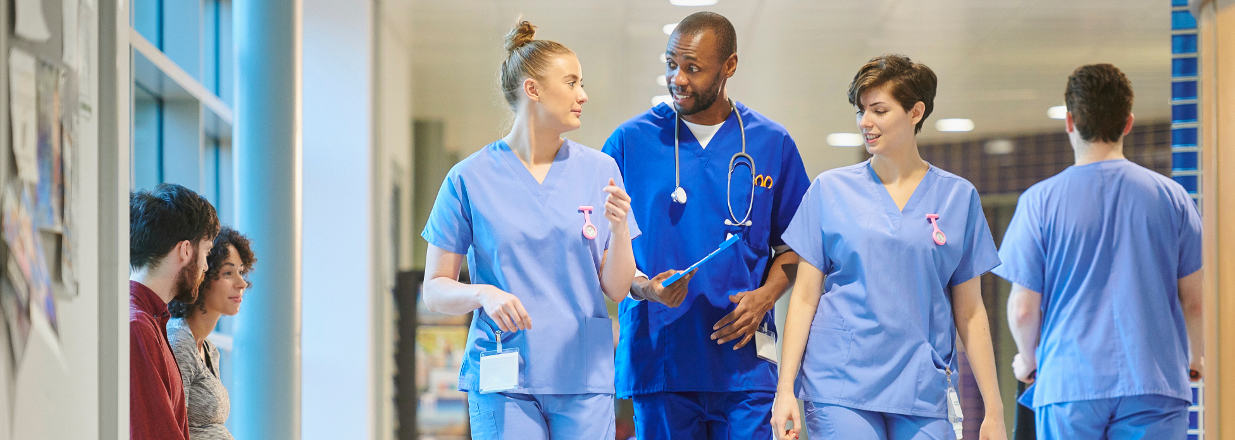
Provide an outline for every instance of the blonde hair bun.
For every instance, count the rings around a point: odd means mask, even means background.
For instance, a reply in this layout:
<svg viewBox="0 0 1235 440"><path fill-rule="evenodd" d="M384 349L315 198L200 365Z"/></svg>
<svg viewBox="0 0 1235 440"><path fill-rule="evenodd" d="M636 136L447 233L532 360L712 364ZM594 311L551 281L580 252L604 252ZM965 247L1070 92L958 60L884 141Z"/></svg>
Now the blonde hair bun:
<svg viewBox="0 0 1235 440"><path fill-rule="evenodd" d="M506 36L505 41L505 48L509 54L520 47L530 43L535 40L536 26L525 20L521 20Z"/></svg>

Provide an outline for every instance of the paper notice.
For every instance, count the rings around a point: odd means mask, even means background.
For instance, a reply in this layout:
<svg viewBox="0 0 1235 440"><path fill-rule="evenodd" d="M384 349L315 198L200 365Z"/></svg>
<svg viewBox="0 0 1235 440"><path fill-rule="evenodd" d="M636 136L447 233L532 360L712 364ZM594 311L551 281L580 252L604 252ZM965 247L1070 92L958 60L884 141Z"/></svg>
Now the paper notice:
<svg viewBox="0 0 1235 440"><path fill-rule="evenodd" d="M31 55L14 47L10 53L10 109L12 133L12 144L17 166L19 178L30 183L37 183L39 178L37 157L38 139L37 124L36 59Z"/></svg>
<svg viewBox="0 0 1235 440"><path fill-rule="evenodd" d="M46 41L50 38L51 34L48 28L44 17L41 0L15 0L15 8L16 18L15 31L17 35L25 39L35 42L42 42Z"/></svg>
<svg viewBox="0 0 1235 440"><path fill-rule="evenodd" d="M75 66L78 55L78 46L79 42L77 34L79 30L78 21L79 17L78 6L78 0L62 0L62 30L63 34L62 43L62 59L71 66Z"/></svg>

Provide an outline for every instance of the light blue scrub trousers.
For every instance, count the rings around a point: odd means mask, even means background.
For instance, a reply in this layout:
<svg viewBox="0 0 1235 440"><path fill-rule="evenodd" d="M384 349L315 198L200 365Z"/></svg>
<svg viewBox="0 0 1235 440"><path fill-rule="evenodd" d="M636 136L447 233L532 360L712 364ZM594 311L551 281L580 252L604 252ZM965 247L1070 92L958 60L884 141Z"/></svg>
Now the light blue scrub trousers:
<svg viewBox="0 0 1235 440"><path fill-rule="evenodd" d="M808 401L804 403L805 409L804 419L809 437L814 440L954 440L955 435L951 425L946 418L923 417L861 410L835 405Z"/></svg>
<svg viewBox="0 0 1235 440"><path fill-rule="evenodd" d="M616 436L614 394L524 394L502 393L482 394L471 390L468 394L468 402L472 440L524 439L529 440L573 439L588 440L613 440Z"/></svg>
<svg viewBox="0 0 1235 440"><path fill-rule="evenodd" d="M1171 397L1156 395L1139 395L1114 398L1059 403L1042 406L1035 410L1036 431L1039 440L1089 439L1098 440L1112 439L1123 440L1182 440L1186 438L1189 421L1188 410L1189 402Z"/></svg>

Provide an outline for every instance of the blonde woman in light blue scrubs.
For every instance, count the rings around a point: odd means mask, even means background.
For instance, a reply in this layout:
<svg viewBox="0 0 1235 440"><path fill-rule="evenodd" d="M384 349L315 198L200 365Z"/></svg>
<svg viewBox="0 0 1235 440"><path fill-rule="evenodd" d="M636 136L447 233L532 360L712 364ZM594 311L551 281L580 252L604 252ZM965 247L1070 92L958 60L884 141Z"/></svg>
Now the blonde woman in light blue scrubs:
<svg viewBox="0 0 1235 440"><path fill-rule="evenodd" d="M814 180L782 239L801 256L786 323L780 374L772 421L778 439L795 439L805 424L811 439L876 440L953 439L960 426L949 421L949 397L958 381L956 336L962 339L987 411L981 429L981 439L1006 439L987 315L982 303L979 277L1000 263L976 190L969 181L923 162L917 149L916 134L932 111L937 80L930 68L895 54L875 58L861 68L850 87L849 100L857 109L857 122L872 158L862 163L825 172ZM797 398L805 401L805 418L798 413Z"/></svg>
<svg viewBox="0 0 1235 440"><path fill-rule="evenodd" d="M639 235L617 165L609 156L561 137L564 133L578 128L587 94L583 91L581 67L574 53L560 43L534 39L535 28L524 20L507 37L508 56L501 71L501 87L516 116L510 134L454 165L443 183L422 236L428 241L424 298L429 309L457 315L474 311L458 388L468 393L471 439L614 439L614 337L604 298L619 302L628 294L636 269L630 240ZM481 356L498 348L518 350L516 386L483 393L486 373ZM457 282L465 254L473 285Z"/></svg>

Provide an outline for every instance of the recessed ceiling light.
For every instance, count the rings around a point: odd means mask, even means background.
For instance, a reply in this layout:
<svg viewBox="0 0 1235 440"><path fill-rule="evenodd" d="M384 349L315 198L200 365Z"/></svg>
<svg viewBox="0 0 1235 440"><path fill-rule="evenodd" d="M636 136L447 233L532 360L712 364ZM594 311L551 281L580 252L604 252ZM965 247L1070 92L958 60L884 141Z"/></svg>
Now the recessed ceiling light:
<svg viewBox="0 0 1235 440"><path fill-rule="evenodd" d="M826 136L826 141L829 145L837 147L855 147L863 145L864 141L863 136L857 133L832 133Z"/></svg>
<svg viewBox="0 0 1235 440"><path fill-rule="evenodd" d="M1067 110L1066 106L1062 105L1060 106L1055 106L1048 108L1047 115L1049 118L1062 120L1066 118Z"/></svg>
<svg viewBox="0 0 1235 440"><path fill-rule="evenodd" d="M664 25L662 29L665 35L671 35L676 27L677 27L678 23L674 22L676 23L672 23Z"/></svg>
<svg viewBox="0 0 1235 440"><path fill-rule="evenodd" d="M1004 155L1012 153L1014 150L1014 143L1008 139L995 139L984 144L984 151L990 155Z"/></svg>
<svg viewBox="0 0 1235 440"><path fill-rule="evenodd" d="M677 6L693 7L696 6L708 6L715 5L719 0L670 0L670 4Z"/></svg>
<svg viewBox="0 0 1235 440"><path fill-rule="evenodd" d="M974 130L974 122L969 119L963 119L955 118L953 119L941 119L936 122L935 126L938 131L945 132L968 132Z"/></svg>
<svg viewBox="0 0 1235 440"><path fill-rule="evenodd" d="M666 53L661 52L658 56L658 59L661 64L663 64L667 63L667 57Z"/></svg>
<svg viewBox="0 0 1235 440"><path fill-rule="evenodd" d="M672 99L671 95L660 95L654 96L651 100L652 106L655 106L661 103L664 103L672 106Z"/></svg>
<svg viewBox="0 0 1235 440"><path fill-rule="evenodd" d="M659 75L656 79L656 81L657 85L662 86L662 87L667 86L667 79L665 75Z"/></svg>

